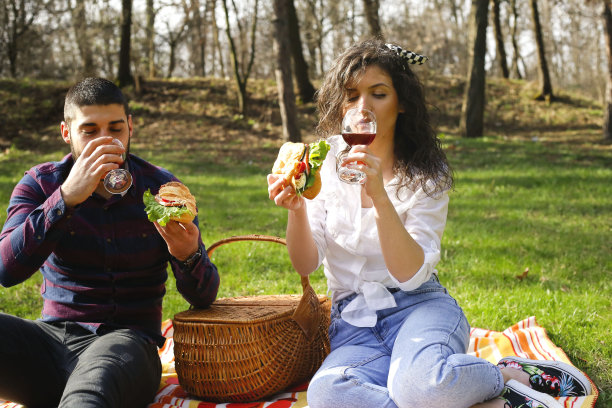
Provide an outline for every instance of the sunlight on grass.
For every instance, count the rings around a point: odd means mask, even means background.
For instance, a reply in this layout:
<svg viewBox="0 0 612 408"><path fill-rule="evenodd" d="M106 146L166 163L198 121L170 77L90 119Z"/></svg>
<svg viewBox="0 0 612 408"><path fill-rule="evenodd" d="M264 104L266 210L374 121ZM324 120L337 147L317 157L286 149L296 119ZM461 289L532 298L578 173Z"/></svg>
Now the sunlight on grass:
<svg viewBox="0 0 612 408"><path fill-rule="evenodd" d="M494 84L488 92L495 96L488 108L492 128L497 120L502 124L486 137L474 139L457 138L449 125L441 137L456 176L456 187L450 194L448 221L442 243L442 256L438 268L440 279L458 301L473 326L499 331L529 316L535 316L553 341L566 352L573 363L588 373L602 391L597 407L612 406L612 285L609 280L612 272L612 184L612 148L594 143L598 131L591 116L601 114L600 108L587 101L566 97L553 110L525 99L528 89L513 89L505 93L503 84ZM154 100L141 99L134 106L137 116L144 116L132 147L134 153L175 173L196 195L203 241L208 245L233 235L254 234L285 236L287 213L269 200L265 178L280 145L277 123L271 124L265 117L271 113L264 108L258 117L234 121L226 105L206 106L214 97L226 103L227 93L204 82L197 93L188 93L191 82L176 90L163 83L177 100L166 101L158 110L166 112L160 119ZM212 256L221 274L220 296L233 296L286 293L300 293L300 281L282 244L242 242L221 246ZM6 209L13 186L28 168L41 161L60 160L67 151L66 147L41 154L14 147L0 154L0 224L6 219ZM39 317L41 304L39 292L40 273L19 286L1 290L0 311L30 318ZM167 319L189 307L176 290L173 276L168 280L163 315ZM311 276L311 282L317 293L326 293L326 281L320 269ZM460 83L441 84L440 95L458 98ZM259 84L262 93L275 92L266 84Z"/></svg>

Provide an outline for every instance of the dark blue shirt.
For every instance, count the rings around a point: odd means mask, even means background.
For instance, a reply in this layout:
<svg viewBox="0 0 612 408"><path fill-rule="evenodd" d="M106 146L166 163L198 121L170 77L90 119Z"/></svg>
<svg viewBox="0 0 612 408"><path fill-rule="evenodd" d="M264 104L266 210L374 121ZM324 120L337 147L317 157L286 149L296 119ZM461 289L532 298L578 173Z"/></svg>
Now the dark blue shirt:
<svg viewBox="0 0 612 408"><path fill-rule="evenodd" d="M142 198L144 192L149 188L154 195L162 184L177 180L171 173L130 154L128 161L134 184L123 197L115 195L108 200L95 194L73 209L67 208L60 193L60 187L67 177L74 162L70 154L61 161L40 164L27 171L13 191L7 212L8 216L0 235L0 284L6 287L21 283L40 270L44 278L41 290L44 301L42 321L75 321L95 332L101 328L127 327L138 330L147 337L163 344L161 333L162 302L167 278L167 266L169 261L176 278L177 289L189 303L201 307L208 306L216 298L219 282L219 273L206 254L205 248L201 240L202 257L190 271L183 271L168 251L167 245L145 214Z"/></svg>

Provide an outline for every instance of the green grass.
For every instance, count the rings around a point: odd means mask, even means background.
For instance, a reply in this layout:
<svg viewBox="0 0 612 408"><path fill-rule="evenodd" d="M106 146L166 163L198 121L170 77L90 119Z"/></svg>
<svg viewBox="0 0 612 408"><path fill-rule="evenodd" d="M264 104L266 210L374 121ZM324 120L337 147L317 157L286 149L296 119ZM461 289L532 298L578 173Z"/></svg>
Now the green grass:
<svg viewBox="0 0 612 408"><path fill-rule="evenodd" d="M575 115L588 123L572 129L566 122L557 127L549 123L541 126L543 117L557 118L559 113L538 113L518 125L510 138L507 131L493 131L482 139L457 138L452 127L444 127L443 143L456 174L456 188L451 193L448 220L442 244L442 258L438 266L441 281L459 302L474 327L501 330L530 316L535 316L553 341L566 352L575 365L587 372L601 390L597 407L612 407L612 285L610 281L612 265L612 149L594 142L598 133L592 105L574 104ZM200 225L206 245L233 235L253 233L284 236L286 211L276 207L268 200L265 178L279 144L275 124L268 125L261 118L237 124L229 118L220 137L208 141L205 135L213 125L207 121L199 128L200 138L179 141L149 124L156 120L145 116L133 148L135 153L174 172L189 186L198 200ZM221 274L220 296L286 293L300 293L299 277L293 272L284 247L274 243L233 243L219 248L212 256ZM47 154L12 147L0 155L0 225L5 221L7 204L13 186L28 167L42 161L59 159L68 150L59 148ZM40 312L40 273L18 287L1 289L0 311L36 319ZM176 291L173 278L168 281L163 316L168 319L189 306ZM326 293L325 280L320 269L310 278L317 292ZM257 133L257 139L241 139L240 134ZM521 112L535 111L522 99ZM569 113L569 104L552 106ZM177 121L174 130L190 127ZM501 105L506 116L511 102ZM240 147L246 144L249 148L246 156Z"/></svg>

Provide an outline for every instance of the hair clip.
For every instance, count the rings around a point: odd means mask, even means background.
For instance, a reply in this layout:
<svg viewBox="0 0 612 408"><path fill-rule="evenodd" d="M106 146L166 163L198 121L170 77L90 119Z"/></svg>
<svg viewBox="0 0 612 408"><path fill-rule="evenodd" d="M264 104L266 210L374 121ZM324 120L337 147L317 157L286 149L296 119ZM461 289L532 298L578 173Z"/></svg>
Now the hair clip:
<svg viewBox="0 0 612 408"><path fill-rule="evenodd" d="M417 54L413 52L408 50L404 50L400 47L396 45L392 44L386 44L386 47L395 52L399 56L403 59L410 64L417 64L421 65L429 59L427 56Z"/></svg>

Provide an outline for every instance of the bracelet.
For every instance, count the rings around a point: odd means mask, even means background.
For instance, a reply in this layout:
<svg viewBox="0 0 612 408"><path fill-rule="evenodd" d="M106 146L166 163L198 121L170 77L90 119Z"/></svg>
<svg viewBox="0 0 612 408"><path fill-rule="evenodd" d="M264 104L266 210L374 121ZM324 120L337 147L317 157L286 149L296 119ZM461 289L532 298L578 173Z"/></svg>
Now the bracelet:
<svg viewBox="0 0 612 408"><path fill-rule="evenodd" d="M202 255L202 251L200 246L200 248L186 259L183 261L179 261L177 260L179 265L182 270L187 271L191 270L195 264L200 259Z"/></svg>

